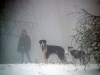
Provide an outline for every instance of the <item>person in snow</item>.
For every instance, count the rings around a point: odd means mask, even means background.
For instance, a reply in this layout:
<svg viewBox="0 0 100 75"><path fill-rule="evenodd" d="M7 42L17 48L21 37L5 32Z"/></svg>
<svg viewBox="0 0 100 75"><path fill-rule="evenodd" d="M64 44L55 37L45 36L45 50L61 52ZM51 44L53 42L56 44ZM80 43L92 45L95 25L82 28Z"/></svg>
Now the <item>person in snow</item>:
<svg viewBox="0 0 100 75"><path fill-rule="evenodd" d="M30 57L29 53L31 46L31 42L30 38L27 34L27 32L24 28L22 31L22 33L19 39L18 48L17 50L19 51L17 52L21 54L21 63L25 62L24 61L24 53L25 53L28 59L28 62L32 62Z"/></svg>

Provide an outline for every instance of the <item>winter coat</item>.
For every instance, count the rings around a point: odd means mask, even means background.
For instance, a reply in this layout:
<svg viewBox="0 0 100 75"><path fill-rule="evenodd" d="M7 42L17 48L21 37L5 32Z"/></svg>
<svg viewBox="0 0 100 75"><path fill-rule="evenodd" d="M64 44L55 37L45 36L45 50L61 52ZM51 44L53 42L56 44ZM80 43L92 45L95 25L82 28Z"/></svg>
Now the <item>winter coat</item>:
<svg viewBox="0 0 100 75"><path fill-rule="evenodd" d="M25 51L30 51L31 45L31 41L29 36L27 35L23 35L25 36L21 36L19 39L18 48L17 47L18 52Z"/></svg>

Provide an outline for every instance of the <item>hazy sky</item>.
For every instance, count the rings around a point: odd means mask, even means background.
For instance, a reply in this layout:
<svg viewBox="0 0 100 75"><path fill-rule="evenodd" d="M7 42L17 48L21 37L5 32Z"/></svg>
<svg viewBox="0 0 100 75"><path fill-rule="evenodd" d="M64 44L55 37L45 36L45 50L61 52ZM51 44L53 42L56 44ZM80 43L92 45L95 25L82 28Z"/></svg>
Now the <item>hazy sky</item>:
<svg viewBox="0 0 100 75"><path fill-rule="evenodd" d="M75 10L74 6L77 6L84 9L90 13L94 15L100 15L100 11L97 10L100 10L100 4L96 4L98 3L98 0L32 0L32 3L34 7L33 6L32 10L29 10L32 12L27 11L28 14L29 12L29 16L26 18L23 17L23 20L29 21L33 22L37 24L37 30L38 28L39 32L37 32L37 38L40 39L46 39L49 45L50 44L64 45L64 48L66 43L66 46L70 45L70 42L69 37L74 34L76 34L74 33L76 32L71 30L75 28L76 20L77 19L73 16L65 16L68 14L73 12L82 11L79 9ZM24 15L25 14L21 15L24 16Z"/></svg>

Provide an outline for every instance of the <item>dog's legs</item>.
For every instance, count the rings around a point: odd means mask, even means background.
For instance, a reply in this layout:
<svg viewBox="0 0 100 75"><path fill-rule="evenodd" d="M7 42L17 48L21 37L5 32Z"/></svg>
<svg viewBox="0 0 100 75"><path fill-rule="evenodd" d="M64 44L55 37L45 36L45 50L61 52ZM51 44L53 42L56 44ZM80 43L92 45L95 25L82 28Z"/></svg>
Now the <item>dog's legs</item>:
<svg viewBox="0 0 100 75"><path fill-rule="evenodd" d="M58 61L58 63L61 64L61 60L57 55Z"/></svg>
<svg viewBox="0 0 100 75"><path fill-rule="evenodd" d="M46 58L44 54L44 61L46 65Z"/></svg>
<svg viewBox="0 0 100 75"><path fill-rule="evenodd" d="M48 63L49 54L46 53L45 57L46 61L45 59L47 65Z"/></svg>
<svg viewBox="0 0 100 75"><path fill-rule="evenodd" d="M48 62L48 60L44 54L44 61L46 65Z"/></svg>
<svg viewBox="0 0 100 75"><path fill-rule="evenodd" d="M76 68L76 59L74 57L75 66Z"/></svg>
<svg viewBox="0 0 100 75"><path fill-rule="evenodd" d="M59 59L59 64L61 64L61 59Z"/></svg>
<svg viewBox="0 0 100 75"><path fill-rule="evenodd" d="M61 62L60 58L57 56L57 63L59 63L60 65Z"/></svg>
<svg viewBox="0 0 100 75"><path fill-rule="evenodd" d="M80 66L82 62L81 59L81 58L79 59L80 61Z"/></svg>
<svg viewBox="0 0 100 75"><path fill-rule="evenodd" d="M45 58L44 61L45 59L45 64L48 64L48 59Z"/></svg>
<svg viewBox="0 0 100 75"><path fill-rule="evenodd" d="M45 62L45 64L48 64L48 58L47 60L45 56L44 58Z"/></svg>
<svg viewBox="0 0 100 75"><path fill-rule="evenodd" d="M46 64L48 64L48 59L44 60L46 61Z"/></svg>
<svg viewBox="0 0 100 75"><path fill-rule="evenodd" d="M59 59L57 55L56 54L57 63L59 63Z"/></svg>
<svg viewBox="0 0 100 75"><path fill-rule="evenodd" d="M74 58L72 58L73 62L73 66L74 64Z"/></svg>
<svg viewBox="0 0 100 75"><path fill-rule="evenodd" d="M82 56L82 64L84 64L84 58Z"/></svg>

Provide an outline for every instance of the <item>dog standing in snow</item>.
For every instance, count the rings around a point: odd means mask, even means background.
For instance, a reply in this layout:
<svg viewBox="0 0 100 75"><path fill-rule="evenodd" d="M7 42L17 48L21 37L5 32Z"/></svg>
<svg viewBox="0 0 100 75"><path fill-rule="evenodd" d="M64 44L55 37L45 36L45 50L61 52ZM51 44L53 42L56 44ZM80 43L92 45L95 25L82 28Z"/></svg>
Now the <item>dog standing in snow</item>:
<svg viewBox="0 0 100 75"><path fill-rule="evenodd" d="M65 57L65 51L62 47L58 46L48 45L46 44L46 40L41 40L39 41L40 45L40 46L42 50L44 57L45 63L47 64L48 63L48 59L50 55L55 54L59 57L60 61L62 61L66 62L67 61Z"/></svg>
<svg viewBox="0 0 100 75"><path fill-rule="evenodd" d="M85 59L84 55L85 57L85 52L83 51L81 51L73 49L73 47L68 47L68 53L69 51L72 57L73 63L73 65L74 63L76 67L76 59L79 59L80 60L80 64L81 64L83 60L83 65L85 63ZM82 60L82 61L81 62L81 60Z"/></svg>

